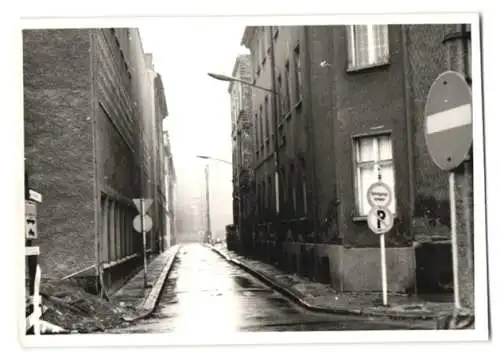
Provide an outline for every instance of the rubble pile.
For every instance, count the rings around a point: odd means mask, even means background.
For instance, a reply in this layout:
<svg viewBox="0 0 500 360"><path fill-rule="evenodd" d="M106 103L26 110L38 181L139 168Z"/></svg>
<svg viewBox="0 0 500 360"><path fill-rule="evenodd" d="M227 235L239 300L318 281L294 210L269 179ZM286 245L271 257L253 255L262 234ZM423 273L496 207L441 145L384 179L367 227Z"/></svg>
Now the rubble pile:
<svg viewBox="0 0 500 360"><path fill-rule="evenodd" d="M63 328L66 333L87 333L102 332L108 329L126 326L139 315L133 309L127 308L115 302L107 300L95 295L89 293L68 281L58 281L49 280L42 281L40 291L42 298L43 311L42 320Z"/></svg>

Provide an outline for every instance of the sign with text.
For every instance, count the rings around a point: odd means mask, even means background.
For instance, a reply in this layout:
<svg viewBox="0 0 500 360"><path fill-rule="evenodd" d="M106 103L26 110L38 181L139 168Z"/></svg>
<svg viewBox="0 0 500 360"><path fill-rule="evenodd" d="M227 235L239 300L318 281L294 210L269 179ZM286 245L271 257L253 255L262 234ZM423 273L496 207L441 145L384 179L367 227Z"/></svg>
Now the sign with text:
<svg viewBox="0 0 500 360"><path fill-rule="evenodd" d="M373 184L368 188L367 193L367 197L369 204L373 207L377 206L382 207L387 207L391 204L392 200L392 192L388 185L380 181Z"/></svg>

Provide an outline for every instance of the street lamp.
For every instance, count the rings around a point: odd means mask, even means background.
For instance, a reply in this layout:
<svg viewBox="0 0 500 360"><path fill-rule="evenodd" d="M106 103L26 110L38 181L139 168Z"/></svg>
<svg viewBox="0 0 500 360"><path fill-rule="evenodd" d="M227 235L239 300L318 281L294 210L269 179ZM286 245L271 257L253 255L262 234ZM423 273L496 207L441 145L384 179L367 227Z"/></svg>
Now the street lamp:
<svg viewBox="0 0 500 360"><path fill-rule="evenodd" d="M212 237L211 230L210 206L209 182L209 163L207 162L205 166L205 185L206 187L205 191L206 201L206 224L207 228L206 229L204 242L210 243ZM196 157L201 159L217 161L231 165L233 164L228 161L204 155L197 155Z"/></svg>
<svg viewBox="0 0 500 360"><path fill-rule="evenodd" d="M209 73L208 74L209 76L213 78L221 81L232 82L232 81L242 83L249 86L268 92L269 92L275 95L278 95L278 93L271 89L265 88L242 79L229 76L221 74Z"/></svg>
<svg viewBox="0 0 500 360"><path fill-rule="evenodd" d="M229 82L238 82L254 88L256 88L273 94L275 99L274 110L274 130L275 134L274 141L274 149L275 171L275 178L276 200L276 213L279 214L280 199L279 196L279 168L278 149L279 145L278 140L278 118L277 107L280 103L279 98L280 94L274 90L256 85L243 79L238 78L221 74L208 73L209 76L217 80Z"/></svg>
<svg viewBox="0 0 500 360"><path fill-rule="evenodd" d="M265 88L242 79L220 74L208 73L209 76L217 80L231 82L237 82L272 94L274 122L273 121L274 133L274 158L275 172L274 176L275 182L275 209L276 213L275 226L276 235L277 235L275 246L278 246L278 239L281 232L280 196L279 173L279 133L278 129L279 115L278 108L281 104L281 98L280 93L275 91L275 79L274 52L273 42L271 40L271 48L270 46L271 54L271 68L272 88Z"/></svg>

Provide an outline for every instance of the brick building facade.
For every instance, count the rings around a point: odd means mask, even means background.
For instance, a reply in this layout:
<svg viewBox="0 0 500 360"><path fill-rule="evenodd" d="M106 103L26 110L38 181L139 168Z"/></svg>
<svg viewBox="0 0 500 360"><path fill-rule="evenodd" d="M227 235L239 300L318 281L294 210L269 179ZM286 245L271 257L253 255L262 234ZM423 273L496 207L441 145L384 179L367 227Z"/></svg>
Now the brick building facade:
<svg viewBox="0 0 500 360"><path fill-rule="evenodd" d="M29 187L43 194L43 202L38 207L39 236L34 245L40 246L42 274L50 278L72 277L84 280L87 287L96 292L101 284L106 288L113 288L136 267L142 265L142 237L132 229L132 219L138 214L131 199L139 197L155 198L155 204L149 212L154 222L153 230L148 233L148 251L155 253L160 251L164 234L165 204L164 177L157 175L163 167L161 123L166 114L166 106L161 82L144 53L138 29L111 29L40 29L23 31L24 108L25 134L25 165Z"/></svg>
<svg viewBox="0 0 500 360"><path fill-rule="evenodd" d="M415 288L418 267L415 246L423 240L438 240L447 246L438 271L450 274L449 243L449 210L447 174L434 165L426 149L423 132L424 110L426 96L434 79L447 68L444 38L456 29L457 25L423 25L287 26L247 27L241 43L251 50L253 84L277 91L277 96L270 96L265 91L253 90L253 119L256 130L255 149L256 197L258 202L257 231L254 241L256 253L290 270L330 284L339 290L352 291L378 291L380 287L380 266L378 237L369 230L366 221L368 206L365 193L369 185L377 180L377 163L383 180L391 187L395 200L390 207L395 216L394 228L386 235L389 291L398 292ZM273 173L279 167L279 182L274 184ZM273 157L274 139L277 139L277 157ZM278 106L273 108L273 98Z"/></svg>
<svg viewBox="0 0 500 360"><path fill-rule="evenodd" d="M231 115L232 153L233 177L233 223L236 227L238 236L234 238L243 243L231 245L240 248L245 244L249 244L251 240L252 227L249 225L252 223L255 210L255 204L253 203L255 190L254 173L253 168L254 162L253 143L254 139L253 126L251 117L252 111L252 88L240 82L231 82L228 89L230 95L232 108ZM235 62L232 74L233 77L249 82L252 80L250 55L239 55Z"/></svg>

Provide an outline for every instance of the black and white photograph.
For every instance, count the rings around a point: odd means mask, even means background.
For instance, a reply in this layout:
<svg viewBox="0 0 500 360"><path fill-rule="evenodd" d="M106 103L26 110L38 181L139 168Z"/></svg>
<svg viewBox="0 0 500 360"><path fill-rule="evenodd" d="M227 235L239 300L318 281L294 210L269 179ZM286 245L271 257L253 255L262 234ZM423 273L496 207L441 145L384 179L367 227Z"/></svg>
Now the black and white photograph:
<svg viewBox="0 0 500 360"><path fill-rule="evenodd" d="M98 19L23 19L21 28L22 96L24 196L22 226L25 241L18 240L22 278L19 329L24 346L71 346L92 338L94 344L179 344L281 343L299 341L453 341L486 340L488 336L485 189L481 71L480 18L478 13L292 17L288 16L112 18Z"/></svg>

